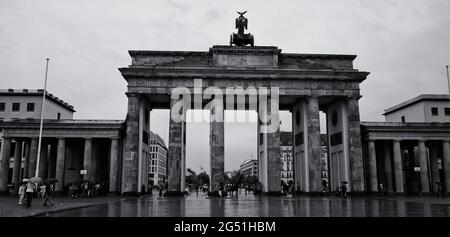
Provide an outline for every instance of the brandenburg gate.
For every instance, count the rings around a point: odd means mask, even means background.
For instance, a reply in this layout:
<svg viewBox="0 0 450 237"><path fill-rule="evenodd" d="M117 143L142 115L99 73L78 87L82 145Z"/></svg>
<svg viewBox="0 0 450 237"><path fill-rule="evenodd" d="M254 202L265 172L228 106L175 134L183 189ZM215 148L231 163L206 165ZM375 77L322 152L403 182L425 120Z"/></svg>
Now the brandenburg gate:
<svg viewBox="0 0 450 237"><path fill-rule="evenodd" d="M354 55L308 54L286 53L274 46L245 46L253 43L253 36L241 33L232 35L230 45L214 45L207 51L153 51L129 50L132 61L131 65L119 69L127 84L128 110L125 124L126 128L123 149L121 193L136 193L142 185L146 183L147 175L144 168L148 157L147 146L150 127L150 113L152 109L170 109L168 156L168 193L174 195L181 194L185 188L186 152L186 110L191 109L209 109L211 118L210 127L210 161L211 191L222 184L224 172L224 129L223 114L225 109L254 110L259 114L257 144L259 171L259 178L265 193L279 193L281 164L279 155L280 143L278 110L287 110L291 112L293 133L295 186L298 191L309 193L322 192L321 149L319 111L326 113L326 127L329 147L330 187L335 187L343 181L348 182L348 189L352 192L365 192L358 100L361 98L359 85L370 73L357 70L353 66ZM241 27L237 18L236 28Z"/></svg>

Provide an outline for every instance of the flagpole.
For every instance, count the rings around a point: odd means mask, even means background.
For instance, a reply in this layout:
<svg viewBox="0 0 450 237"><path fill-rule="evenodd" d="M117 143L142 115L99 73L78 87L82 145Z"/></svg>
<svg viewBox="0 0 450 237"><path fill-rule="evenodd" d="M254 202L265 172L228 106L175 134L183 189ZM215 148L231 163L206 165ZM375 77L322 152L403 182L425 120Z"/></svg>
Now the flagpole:
<svg viewBox="0 0 450 237"><path fill-rule="evenodd" d="M43 122L44 112L45 102L46 92L47 82L48 68L49 58L46 58L46 65L45 78L43 95L42 102L41 110L40 125L39 134L38 149L36 166L35 177L39 177L39 166L41 150L42 138Z"/></svg>
<svg viewBox="0 0 450 237"><path fill-rule="evenodd" d="M449 71L449 67L447 64L446 69L447 77L448 85L449 89L448 87L449 91L448 90L449 93L449 101L450 99L450 82Z"/></svg>

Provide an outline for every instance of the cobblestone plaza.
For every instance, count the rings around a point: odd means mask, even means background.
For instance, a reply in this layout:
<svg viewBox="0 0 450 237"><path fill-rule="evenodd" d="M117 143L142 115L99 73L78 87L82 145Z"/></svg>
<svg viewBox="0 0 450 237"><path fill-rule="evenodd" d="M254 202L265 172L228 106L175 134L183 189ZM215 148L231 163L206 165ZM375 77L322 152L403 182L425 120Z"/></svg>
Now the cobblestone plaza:
<svg viewBox="0 0 450 237"><path fill-rule="evenodd" d="M206 198L202 193L197 197L195 193L184 198L180 197L160 198L155 193L150 196L144 196L134 199L127 199L100 205L72 210L44 214L40 216L59 217L450 217L450 200L446 199L429 197L410 197L406 198L385 196L381 197L374 196L368 197L353 197L345 198L333 196L322 197L318 196L281 197L259 196L241 194L237 197L221 198Z"/></svg>

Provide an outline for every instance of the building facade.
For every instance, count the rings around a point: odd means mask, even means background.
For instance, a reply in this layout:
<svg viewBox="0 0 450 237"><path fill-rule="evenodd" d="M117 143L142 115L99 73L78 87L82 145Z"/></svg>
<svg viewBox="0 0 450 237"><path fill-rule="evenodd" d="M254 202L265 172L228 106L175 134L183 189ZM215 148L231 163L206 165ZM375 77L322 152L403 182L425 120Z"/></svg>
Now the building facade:
<svg viewBox="0 0 450 237"><path fill-rule="evenodd" d="M254 159L253 159L246 161L240 165L240 171L243 176L258 176L258 161Z"/></svg>
<svg viewBox="0 0 450 237"><path fill-rule="evenodd" d="M384 114L386 122L427 122L450 123L450 104L448 99L449 95L427 94L423 94L416 97L394 106L386 109Z"/></svg>
<svg viewBox="0 0 450 237"><path fill-rule="evenodd" d="M17 119L40 119L42 107L43 90L15 89L0 90L0 121L9 121ZM73 114L75 111L72 105L47 92L46 95L46 103L44 109L44 119L73 119Z"/></svg>
<svg viewBox="0 0 450 237"><path fill-rule="evenodd" d="M281 179L284 183L293 182L294 182L294 172L293 153L292 132L281 132L280 135L280 158L282 165L281 173L280 175Z"/></svg>
<svg viewBox="0 0 450 237"><path fill-rule="evenodd" d="M155 185L153 186L159 185L157 186L165 185L167 178L167 148L165 144L163 139L156 133L150 132L150 148L149 146L150 155L148 165L149 163L149 185Z"/></svg>

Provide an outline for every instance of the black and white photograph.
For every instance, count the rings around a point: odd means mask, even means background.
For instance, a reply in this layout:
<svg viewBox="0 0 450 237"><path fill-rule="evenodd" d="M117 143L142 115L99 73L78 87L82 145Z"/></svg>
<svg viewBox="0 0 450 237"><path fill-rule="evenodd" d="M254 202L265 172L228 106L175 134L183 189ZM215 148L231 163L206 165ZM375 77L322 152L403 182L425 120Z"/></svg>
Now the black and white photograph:
<svg viewBox="0 0 450 237"><path fill-rule="evenodd" d="M450 0L287 0L283 1L233 0L226 1L198 0L187 1L179 0L0 0L0 221L5 220L56 220L136 220L139 228L158 228L161 232L207 235L235 232L257 233L286 231L313 220L368 221L441 220L450 215ZM335 232L352 227L343 224Z"/></svg>

